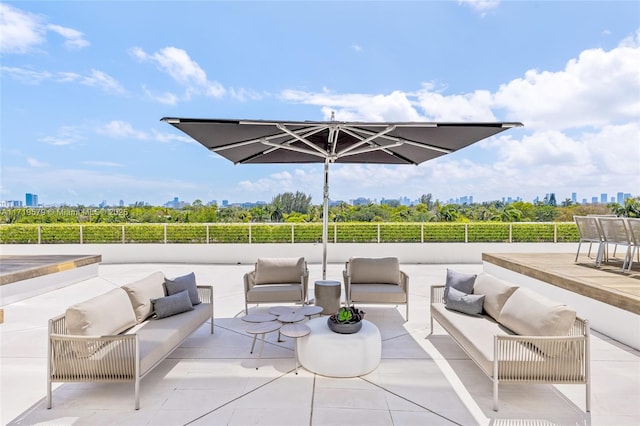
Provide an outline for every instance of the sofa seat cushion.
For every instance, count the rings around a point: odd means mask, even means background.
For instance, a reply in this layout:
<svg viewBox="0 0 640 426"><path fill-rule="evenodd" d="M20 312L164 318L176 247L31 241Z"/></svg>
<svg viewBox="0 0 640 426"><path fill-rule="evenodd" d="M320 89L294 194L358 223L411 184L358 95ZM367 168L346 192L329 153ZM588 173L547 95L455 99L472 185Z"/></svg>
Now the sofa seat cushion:
<svg viewBox="0 0 640 426"><path fill-rule="evenodd" d="M157 299L165 296L164 282L165 278L162 272L156 272L144 278L139 280L122 286L129 296L130 302L133 307L138 322L142 322L153 314L153 308L151 299Z"/></svg>
<svg viewBox="0 0 640 426"><path fill-rule="evenodd" d="M485 295L483 306L484 312L496 320L497 320L505 303L509 298L519 287L489 274L482 272L476 277L473 289L473 294Z"/></svg>
<svg viewBox="0 0 640 426"><path fill-rule="evenodd" d="M381 284L400 284L400 271L398 258L393 257L388 257L384 258L351 258L349 261L349 273L351 283Z"/></svg>
<svg viewBox="0 0 640 426"><path fill-rule="evenodd" d="M247 303L274 303L286 301L301 301L303 298L303 287L298 283L285 283L283 284L261 285L257 285L251 288L246 294Z"/></svg>
<svg viewBox="0 0 640 426"><path fill-rule="evenodd" d="M301 278L305 273L305 262L303 257L298 258L259 258L256 263L255 272L255 285L268 284L296 283L301 286Z"/></svg>
<svg viewBox="0 0 640 426"><path fill-rule="evenodd" d="M431 305L432 312L433 316L460 345L478 364L490 377L493 373L494 341L494 335L506 335L513 334L488 316L481 316L471 315L449 310L441 303L436 303Z"/></svg>
<svg viewBox="0 0 640 426"><path fill-rule="evenodd" d="M91 336L97 336L118 334L136 324L136 317L126 292L121 288L116 288L108 292L85 301L71 306L66 310L65 317L66 324L70 334L74 335Z"/></svg>
<svg viewBox="0 0 640 426"><path fill-rule="evenodd" d="M195 306L193 310L161 319L149 319L143 326L137 330L140 350L140 374L143 375L153 367L158 362L164 358L167 353L173 349L183 340L191 334L205 322L211 318L211 304L204 303Z"/></svg>
<svg viewBox="0 0 640 426"><path fill-rule="evenodd" d="M403 304L407 302L407 296L406 294L399 285L390 285L387 283L356 284L352 283L350 287L350 298L352 302L356 302L363 301L363 303L399 303Z"/></svg>

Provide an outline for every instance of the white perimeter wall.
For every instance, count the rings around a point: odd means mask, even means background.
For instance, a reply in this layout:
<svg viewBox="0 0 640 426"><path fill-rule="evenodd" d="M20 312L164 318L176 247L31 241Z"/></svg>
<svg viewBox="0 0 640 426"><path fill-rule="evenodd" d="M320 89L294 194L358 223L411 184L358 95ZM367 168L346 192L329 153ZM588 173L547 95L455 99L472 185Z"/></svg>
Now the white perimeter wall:
<svg viewBox="0 0 640 426"><path fill-rule="evenodd" d="M17 244L0 245L0 254L9 255L63 254L102 255L102 263L194 263L233 264L253 264L258 257L279 257L302 256L310 263L322 263L323 244L307 244L297 243L295 244L38 244L21 245ZM343 263L353 256L377 257L390 256L398 257L401 263L414 264L447 264L482 263L482 252L501 253L530 253L534 252L561 253L576 252L578 243L397 243L393 244L381 243L328 243L327 253L328 263Z"/></svg>

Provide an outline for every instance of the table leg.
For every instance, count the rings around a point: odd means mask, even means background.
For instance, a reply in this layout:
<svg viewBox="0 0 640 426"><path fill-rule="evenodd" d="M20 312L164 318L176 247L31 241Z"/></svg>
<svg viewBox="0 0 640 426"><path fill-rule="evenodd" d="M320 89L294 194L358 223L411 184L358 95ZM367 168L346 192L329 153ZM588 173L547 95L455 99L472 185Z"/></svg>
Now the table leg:
<svg viewBox="0 0 640 426"><path fill-rule="evenodd" d="M297 345L297 339L294 339L294 353L295 371L295 375L298 375L298 364Z"/></svg>
<svg viewBox="0 0 640 426"><path fill-rule="evenodd" d="M262 337L261 342L258 359L256 363L256 370L258 370L260 360L261 360L262 353L264 345L265 337L266 333L262 333Z"/></svg>
<svg viewBox="0 0 640 426"><path fill-rule="evenodd" d="M254 335L251 348L250 353L252 354L254 350L255 342L256 342L257 334L254 334Z"/></svg>

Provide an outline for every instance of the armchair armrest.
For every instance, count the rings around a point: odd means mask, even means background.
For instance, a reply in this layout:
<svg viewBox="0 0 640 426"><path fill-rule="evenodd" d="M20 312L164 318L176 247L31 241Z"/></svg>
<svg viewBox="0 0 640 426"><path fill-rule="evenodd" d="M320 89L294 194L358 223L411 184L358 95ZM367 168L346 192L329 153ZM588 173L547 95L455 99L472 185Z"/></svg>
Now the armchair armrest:
<svg viewBox="0 0 640 426"><path fill-rule="evenodd" d="M256 271L254 270L252 271L244 274L244 285L245 295L252 288L256 285L256 279L255 281L256 275Z"/></svg>

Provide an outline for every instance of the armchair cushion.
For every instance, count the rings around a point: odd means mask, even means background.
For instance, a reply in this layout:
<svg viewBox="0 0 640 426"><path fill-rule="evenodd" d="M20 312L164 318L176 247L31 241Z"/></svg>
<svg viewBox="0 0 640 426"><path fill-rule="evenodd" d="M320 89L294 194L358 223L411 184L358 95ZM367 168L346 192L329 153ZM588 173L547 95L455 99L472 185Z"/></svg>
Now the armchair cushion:
<svg viewBox="0 0 640 426"><path fill-rule="evenodd" d="M400 285L400 271L398 258L392 257L386 258L351 258L349 261L349 271L351 284L389 284Z"/></svg>
<svg viewBox="0 0 640 426"><path fill-rule="evenodd" d="M267 284L301 283L301 278L306 272L304 257L298 258L259 258L256 264L256 268L255 281L256 285Z"/></svg>
<svg viewBox="0 0 640 426"><path fill-rule="evenodd" d="M407 303L407 295L400 286L396 285L380 284L366 284L351 285L351 301L355 303L357 302L364 303L395 303L402 304Z"/></svg>

